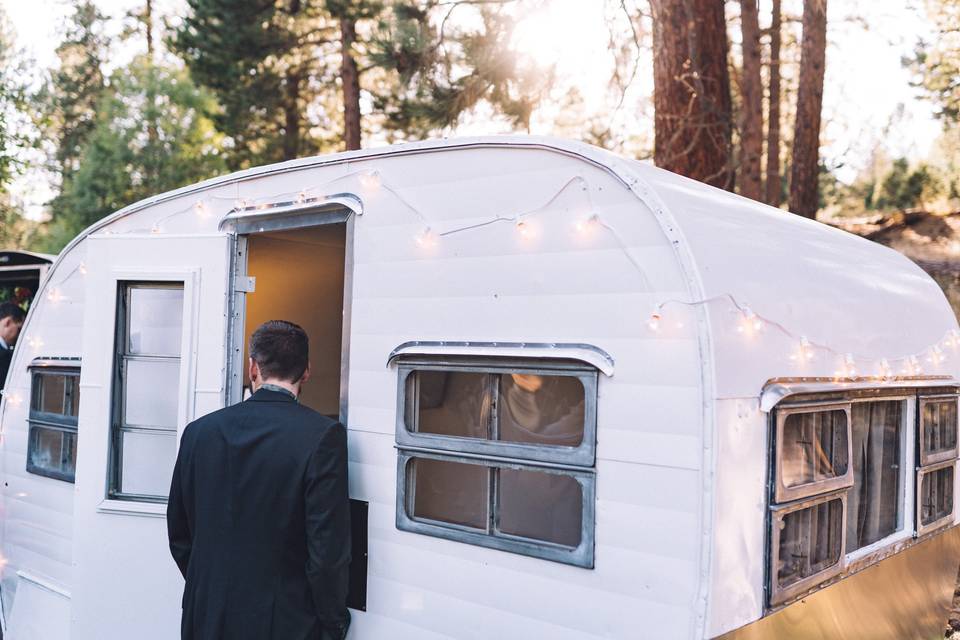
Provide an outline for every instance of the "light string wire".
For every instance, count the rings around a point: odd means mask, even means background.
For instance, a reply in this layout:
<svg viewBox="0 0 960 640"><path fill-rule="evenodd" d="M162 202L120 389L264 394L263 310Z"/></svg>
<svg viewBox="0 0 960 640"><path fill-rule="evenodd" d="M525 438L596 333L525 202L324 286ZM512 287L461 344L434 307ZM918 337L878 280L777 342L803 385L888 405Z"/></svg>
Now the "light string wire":
<svg viewBox="0 0 960 640"><path fill-rule="evenodd" d="M167 214L155 221L149 231L157 234L163 223L175 217L191 211L204 218L209 215L208 204L217 201L233 201L235 206L220 217L221 221L233 213L245 211L262 211L291 204L307 202L313 193L347 179L359 176L363 187L368 190L382 189L390 194L426 226L417 240L421 244L431 244L435 238L443 238L504 222L513 222L521 233L525 233L524 220L545 212L558 201L571 186L579 185L587 200L588 219L576 223L580 231L589 226L598 226L608 231L616 241L621 251L641 278L647 291L653 291L646 272L632 253L629 245L617 229L598 214L593 204L589 182L581 175L573 175L544 203L534 208L515 214L498 214L487 220L433 233L430 218L403 196L398 189L384 181L378 170L357 169L343 174L325 182L296 191L291 190L249 200L239 197L239 182L237 199L224 196L210 196L191 205ZM940 345L960 349L960 334L954 329L948 330L938 341L919 352L892 358L879 358L836 349L824 343L810 341L806 336L797 334L779 322L756 313L729 293L723 293L700 300L669 299L658 302L648 324L652 330L658 331L661 318L660 314L668 305L703 306L726 299L742 317L740 332L757 333L769 325L790 339L799 339L799 350L790 359L804 361L812 359L817 349L843 358L842 370L837 374L855 375L856 360L867 360L879 364L882 375L889 376L892 372L891 362L906 362L908 366L903 372L914 375L922 371L919 360L925 356L928 362L941 363L946 358ZM77 274L87 272L82 260L64 276L49 286L59 286ZM296 201L278 203L275 199L296 194ZM112 233L124 234L148 231L145 227ZM265 200L273 201L268 204L260 204ZM53 298L58 296L51 290Z"/></svg>

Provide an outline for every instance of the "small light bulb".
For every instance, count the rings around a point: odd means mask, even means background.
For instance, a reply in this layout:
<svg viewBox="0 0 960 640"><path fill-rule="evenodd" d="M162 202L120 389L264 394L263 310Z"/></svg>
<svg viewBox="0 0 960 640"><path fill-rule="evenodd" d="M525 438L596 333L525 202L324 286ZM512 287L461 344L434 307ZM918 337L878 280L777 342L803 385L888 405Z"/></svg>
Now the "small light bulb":
<svg viewBox="0 0 960 640"><path fill-rule="evenodd" d="M956 330L951 330L948 335L947 345L954 349L960 348L960 333Z"/></svg>
<svg viewBox="0 0 960 640"><path fill-rule="evenodd" d="M38 350L44 346L44 343L42 339L38 337L32 337L28 339L28 344L33 350Z"/></svg>
<svg viewBox="0 0 960 640"><path fill-rule="evenodd" d="M662 316L658 313L653 313L648 320L648 326L650 330L656 332L660 330L661 326Z"/></svg>
<svg viewBox="0 0 960 640"><path fill-rule="evenodd" d="M194 211L197 216L201 218L207 218L210 213L204 202L198 201L194 206Z"/></svg>
<svg viewBox="0 0 960 640"><path fill-rule="evenodd" d="M161 230L158 226L154 225L151 229L151 234L158 234L162 231Z"/></svg>
<svg viewBox="0 0 960 640"><path fill-rule="evenodd" d="M930 356L928 357L928 361L934 364L940 364L944 362L945 358L944 354L942 350L939 346L935 345L930 349Z"/></svg>
<svg viewBox="0 0 960 640"><path fill-rule="evenodd" d="M578 233L584 234L593 230L600 224L600 217L596 214L591 214L588 218L577 221L575 227Z"/></svg>
<svg viewBox="0 0 960 640"><path fill-rule="evenodd" d="M432 231L430 227L426 227L421 233L416 236L416 243L420 246L426 248L432 247L436 245L436 235Z"/></svg>
<svg viewBox="0 0 960 640"><path fill-rule="evenodd" d="M531 237L531 230L529 224L521 220L516 222L516 228L520 236L525 239Z"/></svg>
<svg viewBox="0 0 960 640"><path fill-rule="evenodd" d="M235 210L241 211L245 210L248 206L247 200L243 199L237 199L234 206Z"/></svg>
<svg viewBox="0 0 960 640"><path fill-rule="evenodd" d="M763 327L763 321L748 307L744 307L741 312L741 317L738 326L738 332L751 335L760 331Z"/></svg>
<svg viewBox="0 0 960 640"><path fill-rule="evenodd" d="M55 303L62 301L62 296L61 292L58 288L54 287L49 291L47 295L47 299Z"/></svg>
<svg viewBox="0 0 960 640"><path fill-rule="evenodd" d="M879 365L879 373L878 377L881 379L885 379L890 377L891 372L891 368L889 362L886 358L881 358Z"/></svg>
<svg viewBox="0 0 960 640"><path fill-rule="evenodd" d="M806 362L813 359L814 355L813 345L810 342L806 336L801 336L799 346L797 352L791 356L791 360Z"/></svg>
<svg viewBox="0 0 960 640"><path fill-rule="evenodd" d="M379 171L375 170L360 175L359 180L364 189L373 191L378 189L381 185L381 177Z"/></svg>
<svg viewBox="0 0 960 640"><path fill-rule="evenodd" d="M307 198L306 192L305 190L301 190L298 194L296 200L296 202L301 204L305 202Z"/></svg>
<svg viewBox="0 0 960 640"><path fill-rule="evenodd" d="M87 275L88 271L88 269L84 262L81 261L78 267L78 270L81 275Z"/></svg>
<svg viewBox="0 0 960 640"><path fill-rule="evenodd" d="M8 398L11 405L15 407L18 407L22 405L23 400L22 396L18 393L14 392Z"/></svg>

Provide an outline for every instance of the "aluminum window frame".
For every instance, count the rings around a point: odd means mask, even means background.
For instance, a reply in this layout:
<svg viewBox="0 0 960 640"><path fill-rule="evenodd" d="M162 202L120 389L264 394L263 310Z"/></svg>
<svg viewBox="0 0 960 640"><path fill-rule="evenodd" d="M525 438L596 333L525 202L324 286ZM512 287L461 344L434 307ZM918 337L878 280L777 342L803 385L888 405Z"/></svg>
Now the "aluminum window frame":
<svg viewBox="0 0 960 640"><path fill-rule="evenodd" d="M439 356L435 358L413 357L402 359L398 365L396 431L397 444L402 448L417 448L513 459L534 462L561 464L588 468L596 462L597 414L599 371L590 365L560 358L539 360L508 357L473 358L465 357ZM435 434L422 433L408 429L406 419L408 407L407 390L407 379L419 370L494 374L518 373L535 375L576 377L584 387L584 426L581 444L575 447L502 441ZM492 411L492 421L496 423L498 411ZM494 423L494 433L499 431Z"/></svg>
<svg viewBox="0 0 960 640"><path fill-rule="evenodd" d="M809 498L840 489L849 489L853 484L852 453L852 401L829 401L825 402L796 405L787 405L776 409L774 459L774 501L779 504ZM847 466L845 474L826 479L789 487L785 485L783 477L783 453L784 431L787 419L793 415L824 412L836 410L844 411L846 418Z"/></svg>
<svg viewBox="0 0 960 640"><path fill-rule="evenodd" d="M80 382L81 368L79 359L64 359L51 365L47 360L36 360L29 367L31 374L31 387L28 420L27 448L25 469L28 473L70 483L75 483L76 471L71 474L57 471L32 464L32 454L35 448L35 433L40 429L70 434L75 437L74 446L76 451L79 441L78 416L70 416L41 411L34 408L39 390L38 379L45 375L59 375L74 378L73 393L80 394ZM64 402L68 395L65 387L64 394Z"/></svg>
<svg viewBox="0 0 960 640"><path fill-rule="evenodd" d="M917 444L920 466L922 467L956 459L960 450L960 397L955 394L938 394L934 395L920 395L918 405ZM955 441L954 446L950 449L929 453L925 452L923 443L924 427L924 408L926 404L943 402L945 400L952 400L956 408L957 422L954 426Z"/></svg>
<svg viewBox="0 0 960 640"><path fill-rule="evenodd" d="M957 470L957 460L954 459L918 468L915 490L915 516L916 536L920 537L953 523L957 505L956 492ZM953 468L953 490L950 513L928 524L923 524L922 517L922 504L921 499L923 480L925 476L947 468Z"/></svg>
<svg viewBox="0 0 960 640"><path fill-rule="evenodd" d="M185 363L183 349L183 334L187 329L188 282L182 279L134 280L117 280L113 365L113 377L109 448L107 468L108 474L107 499L163 504L167 502L168 496L122 492L123 448L123 438L125 433L145 433L151 435L173 437L176 449L180 429L176 423L170 427L162 427L147 425L129 425L125 423L127 386L126 363L130 361L178 361L182 378ZM130 292L136 288L180 290L183 294L184 314L181 318L181 352L178 356L142 355L132 355L127 353L129 329ZM180 402L179 391L175 391L178 403Z"/></svg>
<svg viewBox="0 0 960 640"><path fill-rule="evenodd" d="M770 555L769 572L770 606L781 605L812 589L843 572L847 563L846 541L847 537L847 487L801 500L781 505L770 505ZM837 499L841 500L840 534L841 536L839 557L835 564L785 587L780 587L777 580L776 569L779 565L779 552L781 528L778 526L784 516L814 506L832 501Z"/></svg>
<svg viewBox="0 0 960 640"><path fill-rule="evenodd" d="M590 569L594 568L596 483L596 476L592 469L588 469L559 465L530 464L524 461L450 454L418 449L400 449L398 453L397 474L396 526L400 530L527 556ZM573 478L579 483L581 491L581 535L578 547L569 547L558 543L508 534L497 530L499 493L496 473L490 475L486 532L459 524L412 516L415 488L411 460L427 459L497 468L555 474Z"/></svg>

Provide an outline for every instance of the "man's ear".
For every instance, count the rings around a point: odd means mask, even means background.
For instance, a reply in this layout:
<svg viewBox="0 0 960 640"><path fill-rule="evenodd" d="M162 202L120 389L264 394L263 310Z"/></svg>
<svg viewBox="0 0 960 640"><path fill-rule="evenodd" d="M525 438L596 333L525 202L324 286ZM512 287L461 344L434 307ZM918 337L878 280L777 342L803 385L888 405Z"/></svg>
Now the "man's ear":
<svg viewBox="0 0 960 640"><path fill-rule="evenodd" d="M310 379L311 375L311 367L309 363L308 363L307 367L303 374L298 382L302 385Z"/></svg>
<svg viewBox="0 0 960 640"><path fill-rule="evenodd" d="M251 357L252 358L248 358L248 372L251 384L252 387L259 382L260 376L260 372L259 367L255 360Z"/></svg>

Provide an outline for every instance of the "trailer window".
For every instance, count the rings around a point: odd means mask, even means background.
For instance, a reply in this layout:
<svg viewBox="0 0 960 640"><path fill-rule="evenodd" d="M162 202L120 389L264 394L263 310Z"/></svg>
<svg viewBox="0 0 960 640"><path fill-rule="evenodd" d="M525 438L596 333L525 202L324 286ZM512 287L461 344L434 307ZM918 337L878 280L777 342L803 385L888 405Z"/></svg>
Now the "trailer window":
<svg viewBox="0 0 960 640"><path fill-rule="evenodd" d="M74 483L76 466L79 395L79 368L63 368L35 367L32 371L32 381L26 470L31 473Z"/></svg>
<svg viewBox="0 0 960 640"><path fill-rule="evenodd" d="M902 400L872 402L857 402L852 405L852 461L854 482L848 493L847 542L847 552L854 551L884 538L898 530L901 523L900 513L901 495L901 445L904 404Z"/></svg>
<svg viewBox="0 0 960 640"><path fill-rule="evenodd" d="M778 415L777 454L778 473L777 502L806 497L852 484L852 475L849 463L850 441L850 405L840 405L786 410Z"/></svg>
<svg viewBox="0 0 960 640"><path fill-rule="evenodd" d="M110 496L116 498L163 502L166 498L176 453L176 433L179 409L180 348L183 319L183 283L122 283L119 291L114 386L113 431L111 449L111 475Z"/></svg>
<svg viewBox="0 0 960 640"><path fill-rule="evenodd" d="M843 533L844 499L842 495L835 495L781 509L775 512L773 520L773 539L776 556L774 597L782 595L788 587L801 587L808 586L810 578L815 578L817 582L826 578L825 572L830 569L839 570L841 556L843 552Z"/></svg>
<svg viewBox="0 0 960 640"><path fill-rule="evenodd" d="M921 479L919 502L920 524L924 526L929 526L951 515L953 510L954 478L954 464L949 462L947 466L923 472Z"/></svg>
<svg viewBox="0 0 960 640"><path fill-rule="evenodd" d="M931 464L957 457L958 416L956 396L945 398L926 398L921 400L921 420L920 443L921 465Z"/></svg>
<svg viewBox="0 0 960 640"><path fill-rule="evenodd" d="M406 361L401 363L397 436L400 453L398 472L398 528L583 566L592 566L597 371L591 367L564 361L543 363L490 358L479 361Z"/></svg>

